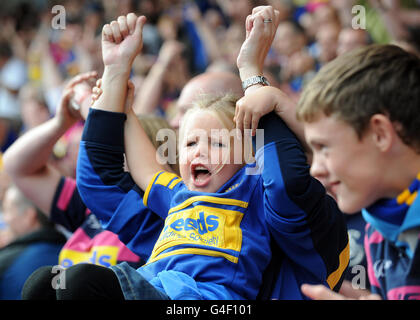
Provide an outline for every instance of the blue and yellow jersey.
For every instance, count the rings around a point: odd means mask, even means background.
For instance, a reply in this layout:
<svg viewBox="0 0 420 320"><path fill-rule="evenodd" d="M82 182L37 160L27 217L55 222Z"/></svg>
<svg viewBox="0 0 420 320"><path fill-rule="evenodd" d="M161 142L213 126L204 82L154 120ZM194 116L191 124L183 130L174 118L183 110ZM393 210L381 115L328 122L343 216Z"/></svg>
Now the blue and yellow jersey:
<svg viewBox="0 0 420 320"><path fill-rule="evenodd" d="M262 180L260 175L246 175L246 167L242 167L217 193L204 193L188 190L180 178L174 174L166 172L157 173L145 192L143 201L152 211L168 213L165 223L148 262L141 272L148 278L163 270L173 269L181 271L194 279L203 298L228 299L236 299L240 298L255 299L261 283L262 274L271 257L270 244L270 237L264 215ZM172 281L170 277L161 284L166 289L171 286ZM200 282L206 283L204 288Z"/></svg>
<svg viewBox="0 0 420 320"><path fill-rule="evenodd" d="M319 182L310 176L305 156L297 139L278 119L260 120L265 129L265 144L256 153L257 164L261 171L247 174L252 165L247 165L240 170L215 193L203 193L188 190L180 178L174 174L166 172L158 172L144 192L134 183L130 175L124 171L124 114L91 109L85 127L80 147L77 171L77 184L81 197L91 211L99 218L106 229L115 232L128 247L148 262L137 270L153 285L175 299L304 299L299 286L304 283L321 283L335 290L340 287L348 261L349 252L346 226L344 218L333 199L325 194L325 190Z"/></svg>

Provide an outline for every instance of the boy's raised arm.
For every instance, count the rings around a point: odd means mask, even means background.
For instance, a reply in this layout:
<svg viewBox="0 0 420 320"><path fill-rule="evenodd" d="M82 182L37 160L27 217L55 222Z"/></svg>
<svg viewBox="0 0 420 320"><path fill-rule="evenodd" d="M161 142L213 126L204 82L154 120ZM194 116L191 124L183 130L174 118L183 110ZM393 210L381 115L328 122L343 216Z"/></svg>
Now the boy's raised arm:
<svg viewBox="0 0 420 320"><path fill-rule="evenodd" d="M104 66L104 72L102 78L102 85L103 93L91 108L114 112L124 112L124 107L127 90L127 82L129 78L133 61L137 54L141 51L143 43L142 40L142 32L143 26L146 20L144 16L138 17L134 14L130 13L126 17L122 16L117 20L105 25L102 31L102 54Z"/></svg>
<svg viewBox="0 0 420 320"><path fill-rule="evenodd" d="M102 94L91 108L111 112L122 113L126 111L125 109L127 96L127 86L133 61L136 56L142 49L142 31L146 18L143 16L137 17L135 14L131 13L126 16L121 16L116 20L104 26L102 33L102 51L104 66L104 71L101 84ZM133 112L127 112L127 120L125 123L125 141L127 162L132 176L137 185L143 190L145 190L149 182L157 171L164 169L157 161L155 155L156 151L140 124L137 120Z"/></svg>

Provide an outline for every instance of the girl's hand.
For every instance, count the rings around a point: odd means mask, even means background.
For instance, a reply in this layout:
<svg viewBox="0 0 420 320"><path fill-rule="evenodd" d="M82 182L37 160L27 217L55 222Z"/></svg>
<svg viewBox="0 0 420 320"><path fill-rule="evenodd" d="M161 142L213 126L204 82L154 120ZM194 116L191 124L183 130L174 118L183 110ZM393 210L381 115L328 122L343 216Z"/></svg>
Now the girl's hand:
<svg viewBox="0 0 420 320"><path fill-rule="evenodd" d="M124 107L124 113L128 113L132 108L134 100L134 97L135 87L132 81L128 79L127 86L127 92L126 99ZM94 88L92 88L92 106L97 101L102 94L102 92L103 92L101 87L102 83L102 79L98 79Z"/></svg>
<svg viewBox="0 0 420 320"><path fill-rule="evenodd" d="M258 123L260 118L265 115L276 109L279 102L281 102L282 92L275 87L265 86L266 87L261 87L251 92L237 101L234 120L236 124L236 128L240 130L241 132L247 129L251 129L251 135L254 136L258 127Z"/></svg>

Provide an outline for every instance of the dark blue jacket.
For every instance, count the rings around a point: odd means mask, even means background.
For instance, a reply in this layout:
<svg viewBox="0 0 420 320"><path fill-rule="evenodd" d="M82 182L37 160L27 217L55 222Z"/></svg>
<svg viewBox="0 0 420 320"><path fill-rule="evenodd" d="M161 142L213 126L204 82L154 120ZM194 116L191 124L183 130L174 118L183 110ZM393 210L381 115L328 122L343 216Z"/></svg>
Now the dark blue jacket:
<svg viewBox="0 0 420 320"><path fill-rule="evenodd" d="M0 250L0 300L20 300L22 287L29 276L37 269L45 265L58 265L58 256L61 249L66 240L64 236L53 228L42 228L42 229L20 237Z"/></svg>

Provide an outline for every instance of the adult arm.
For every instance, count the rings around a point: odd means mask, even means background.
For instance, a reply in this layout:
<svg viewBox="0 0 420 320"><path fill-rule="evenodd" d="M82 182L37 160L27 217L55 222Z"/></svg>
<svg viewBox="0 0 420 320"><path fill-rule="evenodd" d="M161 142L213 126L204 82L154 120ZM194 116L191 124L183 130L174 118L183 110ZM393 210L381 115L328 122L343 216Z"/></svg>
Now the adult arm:
<svg viewBox="0 0 420 320"><path fill-rule="evenodd" d="M9 147L3 157L5 171L6 171L13 181L34 204L47 215L49 216L51 210L51 206L56 189L61 178L61 173L47 163L51 155L54 145L63 134L74 124L81 119L80 111L76 111L71 107L69 102L77 85L91 78L96 76L96 72L88 72L75 77L66 85L59 108L55 116L46 122L34 128L23 135Z"/></svg>
<svg viewBox="0 0 420 320"><path fill-rule="evenodd" d="M336 291L340 287L349 258L348 242L345 221L334 200L327 195L322 185L310 175L309 168L303 148L296 135L284 122L289 121L290 127L295 123L294 110L288 106L276 115L272 110L278 111L284 100L278 89L261 87L257 85L246 91L244 97L237 107L235 118L240 129L256 128L263 129L264 139L263 146L257 144L258 135L253 139L258 167L262 169L264 192L265 217L274 240L285 255L284 261L289 261L290 271L294 273L299 285L305 282L325 284ZM278 22L277 13L270 7L257 7L247 19L247 36L237 61L242 80L252 75L261 75L264 60L272 41ZM273 22L263 23L268 20Z"/></svg>
<svg viewBox="0 0 420 320"><path fill-rule="evenodd" d="M327 195L325 189L320 182L311 176L303 148L294 134L277 115L271 113L261 118L259 128L264 130L264 146L258 149L256 155L258 165L263 168L262 173L264 184L266 220L273 238L288 258L293 261L295 268L294 272L301 283L321 283L335 290L339 290L349 259L349 249L346 225L344 217L331 197Z"/></svg>

